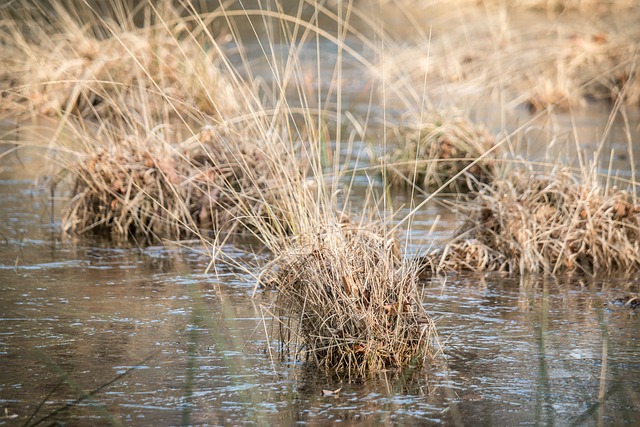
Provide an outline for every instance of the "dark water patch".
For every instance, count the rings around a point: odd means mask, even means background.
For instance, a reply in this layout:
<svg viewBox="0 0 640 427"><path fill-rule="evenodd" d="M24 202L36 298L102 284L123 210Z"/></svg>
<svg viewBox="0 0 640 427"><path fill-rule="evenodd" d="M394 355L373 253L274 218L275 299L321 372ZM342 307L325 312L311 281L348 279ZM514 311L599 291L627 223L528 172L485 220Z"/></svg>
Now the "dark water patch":
<svg viewBox="0 0 640 427"><path fill-rule="evenodd" d="M607 283L594 283L591 290L578 283L551 283L542 279L524 283L508 279L486 281L468 276L465 280L449 284L446 289L432 284L426 289L430 293L435 291L449 294L445 300L438 294L428 296L427 301L436 306L441 303L447 304L450 316L442 315L439 322L441 340L450 337L448 343L452 359L450 379L458 384L458 390L465 389L472 394L474 403L461 400L463 406L474 405L474 411L484 412L480 407L492 407L491 416L486 422L495 423L495 419L509 420L509 424L521 422L542 422L542 415L551 417L560 424L572 423L575 414L579 414L598 400L599 387L613 388L620 379L616 360L620 353L630 354L639 350L638 343L632 330L636 322L632 319L632 324L620 327L620 318L609 314L601 305L592 305L593 300L606 300L615 289L609 289ZM504 418L509 406L520 407L523 418ZM625 416L638 420L640 407L637 402L625 411ZM618 405L618 397L601 402L609 415ZM638 378L625 377L624 381L637 384ZM476 311L466 303L469 299L475 300ZM595 416L583 421L590 425L596 423ZM496 295L502 296L500 304L495 304ZM608 367L603 376L603 364ZM477 284L464 286L464 282Z"/></svg>

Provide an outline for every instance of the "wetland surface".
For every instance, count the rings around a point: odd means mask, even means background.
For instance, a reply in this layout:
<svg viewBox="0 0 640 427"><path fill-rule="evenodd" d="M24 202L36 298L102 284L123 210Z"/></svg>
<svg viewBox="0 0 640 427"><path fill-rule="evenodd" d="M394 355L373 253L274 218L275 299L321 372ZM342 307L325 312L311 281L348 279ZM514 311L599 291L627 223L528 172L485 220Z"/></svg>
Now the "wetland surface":
<svg viewBox="0 0 640 427"><path fill-rule="evenodd" d="M39 151L3 146L0 156L0 425L188 425L293 425L297 424L392 425L640 425L640 310L624 306L624 297L640 293L640 280L572 280L561 278L461 275L422 283L424 305L436 321L445 353L427 372L386 372L365 380L329 377L307 365L279 357L269 312L276 293L268 289L254 293L255 279L247 271L222 264L204 274L211 261L209 250L198 243L141 246L60 235L60 214L66 199L64 192L54 197L33 182L46 167ZM593 152L604 132L611 109L610 104L593 104L569 115L537 116L524 140L518 142L518 155L529 161L562 160L574 162L576 145ZM457 225L456 218L440 204L431 204L413 217L411 231L404 235L408 256L447 239ZM629 156L640 157L638 145L629 146L623 121L617 116L605 139L601 167L630 178ZM366 114L387 108L382 102L361 97L368 82L345 62L343 97L351 112ZM533 116L521 109L506 122L490 106L479 103L472 113L497 132L512 130ZM225 246L223 251L248 269L268 256L253 242L239 241ZM252 74L267 77L273 71L265 61L264 45L246 43L242 53L251 59ZM355 165L366 164L373 146L358 140L341 154ZM316 53L309 53L310 72L332 77L338 53L326 47L322 68L313 63ZM370 177L360 174L351 190L350 202L355 205L365 198ZM401 191L392 197L403 215L421 201ZM18 131L15 124L3 123L3 129L23 141L32 141L33 123ZM640 112L629 108L631 136L637 142ZM556 135L565 135L566 143L549 144L549 120Z"/></svg>
<svg viewBox="0 0 640 427"><path fill-rule="evenodd" d="M135 247L85 239L71 241L60 237L57 208L52 216L48 193L34 189L32 170L38 169L39 157L25 151L4 155L0 177L0 217L2 244L0 259L0 338L2 425L23 425L27 420L75 424L180 425L281 424L343 422L348 424L449 422L457 425L484 424L632 425L640 423L640 342L637 333L640 323L638 312L614 301L639 289L640 281L576 281L536 278L521 280L498 276L463 276L424 283L424 304L436 320L448 358L426 373L381 374L367 381L329 378L309 367L278 358L275 345L269 355L267 333L271 334L269 308L276 293L260 290L252 299L254 279L232 267L218 266L216 274L203 274L211 258L204 247ZM240 262L254 263L257 256L252 245L239 243L224 249ZM433 240L428 234L436 209L414 224L412 241ZM324 396L323 391L341 388L337 395ZM445 227L454 227L454 222L442 221Z"/></svg>

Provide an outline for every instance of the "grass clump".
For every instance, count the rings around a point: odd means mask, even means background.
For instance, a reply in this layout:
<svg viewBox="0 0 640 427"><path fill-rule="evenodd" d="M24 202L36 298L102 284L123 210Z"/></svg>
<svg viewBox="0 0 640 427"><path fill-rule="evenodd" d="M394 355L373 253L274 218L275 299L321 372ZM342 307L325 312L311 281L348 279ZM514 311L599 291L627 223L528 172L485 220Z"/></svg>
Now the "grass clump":
<svg viewBox="0 0 640 427"><path fill-rule="evenodd" d="M215 41L203 28L195 27L167 2L159 2L156 9L149 3L141 5L139 15L148 17L141 28L134 23L134 15L122 12L111 19L103 18L89 6L79 7L85 12L73 14L62 2L53 1L49 10L24 2L18 2L2 11L1 52L3 65L0 75L6 83L2 85L3 114L23 116L43 115L53 117L78 116L88 119L108 120L136 115L162 120L178 117L183 121L195 113L217 119L238 112L240 104L238 90L229 78L224 76L216 62L220 54Z"/></svg>
<svg viewBox="0 0 640 427"><path fill-rule="evenodd" d="M494 146L496 140L483 125L473 123L461 116L444 114L434 114L432 118L413 128L396 128L397 139L401 141L399 146L385 159L386 175L392 184L413 185L432 190L440 188L452 178L459 174L461 175L449 183L448 189L452 191L465 191L477 188L477 183L489 181L495 175L493 157L486 157L469 167L476 160Z"/></svg>
<svg viewBox="0 0 640 427"><path fill-rule="evenodd" d="M294 244L275 259L271 272L272 280L279 291L278 297L279 317L285 335L293 333L309 361L329 371L361 375L392 368L421 367L431 350L434 325L421 303L415 269L402 262L397 241L380 230L362 226L358 227L343 223L332 227L324 226L313 234L297 241L304 244Z"/></svg>
<svg viewBox="0 0 640 427"><path fill-rule="evenodd" d="M229 127L220 125L207 127L191 137L173 142L171 133L160 127L146 133L120 134L100 132L94 137L85 136L86 153L75 152L75 158L64 165L63 172L72 183L71 201L62 221L64 230L78 234L89 232L108 235L118 239L133 237L148 240L177 239L208 234L213 231L230 232L237 230L248 211L259 217L267 216L272 223L283 226L272 208L265 206L277 199L278 186L273 184L275 178L268 168L269 162L265 161L264 141L251 137ZM282 156L281 167L296 167ZM275 148L271 147L269 153L274 154Z"/></svg>
<svg viewBox="0 0 640 427"><path fill-rule="evenodd" d="M640 205L631 194L614 188L582 184L569 172L561 171L549 174L539 174L529 171L516 171L507 179L497 180L483 188L472 202L460 207L466 219L453 240L442 249L433 251L423 258L425 268L430 271L470 270L475 271L502 271L513 273L585 274L591 276L617 274L625 276L637 274L640 269Z"/></svg>

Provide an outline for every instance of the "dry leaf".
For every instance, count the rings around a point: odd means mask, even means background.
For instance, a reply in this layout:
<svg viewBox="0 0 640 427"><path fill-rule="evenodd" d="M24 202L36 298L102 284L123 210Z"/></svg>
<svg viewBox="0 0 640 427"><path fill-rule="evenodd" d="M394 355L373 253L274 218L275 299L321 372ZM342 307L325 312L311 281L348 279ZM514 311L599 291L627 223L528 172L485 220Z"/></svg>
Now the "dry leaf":
<svg viewBox="0 0 640 427"><path fill-rule="evenodd" d="M341 386L340 388L339 388L335 390L330 390L324 389L322 390L323 396L334 396L338 395L342 388Z"/></svg>

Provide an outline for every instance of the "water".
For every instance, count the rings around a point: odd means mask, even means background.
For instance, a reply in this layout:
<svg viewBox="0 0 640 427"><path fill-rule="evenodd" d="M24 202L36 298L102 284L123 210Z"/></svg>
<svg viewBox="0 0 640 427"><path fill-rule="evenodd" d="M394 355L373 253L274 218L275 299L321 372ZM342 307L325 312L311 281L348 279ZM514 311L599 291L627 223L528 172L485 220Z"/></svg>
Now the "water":
<svg viewBox="0 0 640 427"><path fill-rule="evenodd" d="M383 373L370 379L353 381L327 376L308 366L279 358L275 348L270 355L267 344L272 342L269 309L276 294L272 291L260 291L253 297L253 278L230 267L218 266L216 274L202 274L211 259L204 247L114 247L103 241L61 239L57 222L51 220L47 194L34 190L28 171L40 160L34 153L21 153L20 162L8 155L4 157L0 185L3 249L0 256L0 359L3 373L0 380L1 425L23 425L30 417L32 422L96 425L119 423L129 425L224 425L235 424L286 425L334 422L349 424L389 423L414 424L432 423L512 425L517 424L599 425L640 424L640 340L636 337L640 322L637 311L615 303L615 299L640 290L640 281L577 282L563 279L515 279L498 276L464 276L424 284L424 304L436 319L447 356L424 373ZM241 244L225 248L237 261L249 264L256 260ZM337 395L324 396L322 390L340 389ZM414 238L428 238L417 226Z"/></svg>
<svg viewBox="0 0 640 427"><path fill-rule="evenodd" d="M209 275L204 273L212 257L201 245L142 247L60 235L60 220L64 197L51 202L48 192L33 186L34 171L45 171L46 163L35 149L11 152L4 146L0 162L0 425L51 424L58 422L71 425L254 425L339 424L566 425L640 425L640 311L623 306L619 299L640 291L640 280L575 281L568 278L527 278L522 280L500 276L459 276L423 283L424 304L436 320L446 357L438 357L426 372L385 372L365 380L330 377L310 366L279 357L274 342L270 312L276 293L262 289L254 295L254 278L246 272L220 263ZM442 242L456 226L456 218L438 204L430 204L415 216L411 232L403 237L409 254L421 253L426 245ZM598 105L570 114L539 119L554 120L555 132L570 136L575 122L579 145L593 151L606 123L610 106ZM574 144L567 136L567 143L548 148L548 131L530 131L520 153L529 160L574 159ZM362 115L379 107L358 99L367 83L345 64L345 97L353 99L353 113ZM251 267L261 256L250 243L239 242L223 249L239 264ZM603 152L625 153L627 148L624 128L617 117ZM247 45L248 54L258 56L251 64L254 73L268 75L269 67L260 64L260 47ZM360 177L352 193L353 204L364 198L368 177ZM408 194L396 193L393 203L405 214L412 206ZM612 166L628 176L627 158L614 154ZM366 159L367 144L356 140L352 158ZM325 58L326 76L331 76L336 51ZM496 131L504 125L492 122L490 110L479 112ZM640 113L630 109L631 130L637 129ZM19 139L29 141L34 127L21 129ZM609 167L609 157L602 159L601 168ZM341 389L336 395L322 392Z"/></svg>

